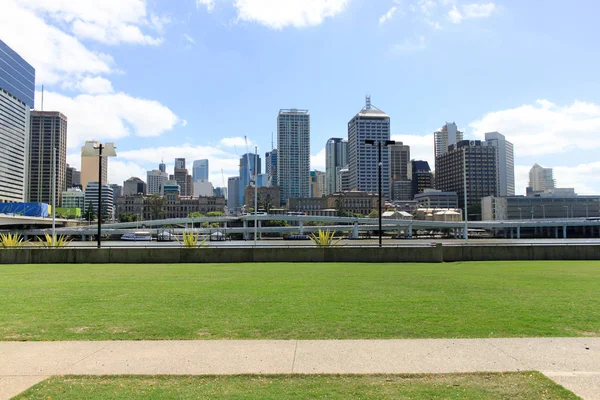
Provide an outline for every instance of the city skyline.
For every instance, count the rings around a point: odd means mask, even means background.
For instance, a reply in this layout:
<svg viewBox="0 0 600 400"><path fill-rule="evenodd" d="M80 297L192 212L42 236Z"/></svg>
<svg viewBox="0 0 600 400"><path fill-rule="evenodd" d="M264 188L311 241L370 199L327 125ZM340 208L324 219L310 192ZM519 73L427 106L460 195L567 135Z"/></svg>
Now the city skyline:
<svg viewBox="0 0 600 400"><path fill-rule="evenodd" d="M498 131L515 145L515 193L524 194L530 167L536 163L552 168L561 187L573 187L581 194L600 192L600 165L596 157L594 134L600 126L599 86L593 68L599 56L586 50L593 45L592 15L598 4L588 0L575 9L549 3L542 8L516 1L475 2L413 2L338 0L311 13L303 8L316 6L287 0L299 11L292 16L283 10L267 15L257 2L251 1L246 15L228 1L167 3L126 0L106 7L103 19L97 18L100 2L91 1L86 10L68 7L60 13L48 2L7 0L0 18L0 37L36 69L36 110L41 108L41 84L45 85L44 111L60 111L69 117L68 163L80 170L79 148L86 140L115 141L118 156L109 162L109 182L119 184L131 176L144 176L163 156L171 173L175 157L210 159L210 182L222 187L221 168L226 178L237 174L239 156L245 152L244 135L263 153L270 150L270 137L277 128L271 117L278 109L298 107L311 110L311 169L325 170L325 143L329 137L344 137L345 125L364 96L370 92L374 102L391 115L391 139L410 145L412 158L425 160L434 165L431 133L448 121L455 121L468 139L484 140L483 133ZM298 44L291 64L284 69L273 68L274 62L292 41ZM372 47L369 60L348 52L367 44ZM351 29L359 22L372 31L375 41ZM233 108L240 118L226 118ZM24 24L31 28L24 33L17 28ZM147 84L158 77L161 85ZM557 23L568 29L555 31ZM554 59L553 64L539 62L545 59ZM63 57L50 57L48 50ZM252 127L241 121L253 120Z"/></svg>

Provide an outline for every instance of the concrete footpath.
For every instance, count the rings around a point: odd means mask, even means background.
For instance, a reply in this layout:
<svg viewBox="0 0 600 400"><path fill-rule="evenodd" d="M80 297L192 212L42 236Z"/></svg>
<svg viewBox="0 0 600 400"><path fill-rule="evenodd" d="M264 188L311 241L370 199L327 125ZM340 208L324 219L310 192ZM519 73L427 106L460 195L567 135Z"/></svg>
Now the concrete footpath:
<svg viewBox="0 0 600 400"><path fill-rule="evenodd" d="M8 399L47 377L54 375L112 375L116 374L151 375L258 374L335 374L491 372L537 370L585 399L600 399L600 338L528 338L522 339L447 339L304 341L289 340L275 341L258 340L254 341L113 341L69 342L0 342L0 399Z"/></svg>

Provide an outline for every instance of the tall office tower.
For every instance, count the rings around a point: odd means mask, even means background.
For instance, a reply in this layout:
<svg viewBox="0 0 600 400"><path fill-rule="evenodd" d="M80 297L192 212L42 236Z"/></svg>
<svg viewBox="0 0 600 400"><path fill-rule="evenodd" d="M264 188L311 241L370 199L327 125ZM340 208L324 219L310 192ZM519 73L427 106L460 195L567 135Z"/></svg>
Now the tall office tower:
<svg viewBox="0 0 600 400"><path fill-rule="evenodd" d="M116 200L116 198L122 196L123 194L123 188L121 185L115 184L111 184L107 185L113 190L113 198ZM116 203L116 201L114 202Z"/></svg>
<svg viewBox="0 0 600 400"><path fill-rule="evenodd" d="M66 164L65 181L65 191L68 189L73 187L73 176L75 171L75 167L70 167L69 164Z"/></svg>
<svg viewBox="0 0 600 400"><path fill-rule="evenodd" d="M102 195L102 213L104 220L112 219L114 208L114 201L113 188L108 185L104 184L101 185ZM95 215L98 216L98 196L99 186L97 181L87 183L85 191L85 209L81 212L85 212L88 208L91 205Z"/></svg>
<svg viewBox="0 0 600 400"><path fill-rule="evenodd" d="M59 112L31 111L30 131L29 170L29 202L52 204L52 175L54 170L56 182L55 190L57 207L62 203L62 194L67 188L65 180L66 176L67 117ZM53 149L56 149L56 166L53 168Z"/></svg>
<svg viewBox="0 0 600 400"><path fill-rule="evenodd" d="M497 132L489 132L485 134L485 140L487 144L496 147L497 181L498 195L503 197L515 195L514 161L514 149L513 144L505 139L505 136Z"/></svg>
<svg viewBox="0 0 600 400"><path fill-rule="evenodd" d="M427 161L417 160L412 160L411 163L412 187L412 197L425 191L425 189L432 189L434 186L434 178L431 170L429 165Z"/></svg>
<svg viewBox="0 0 600 400"><path fill-rule="evenodd" d="M310 171L310 183L311 197L316 198L323 197L326 193L326 173L321 171L316 170L314 171Z"/></svg>
<svg viewBox="0 0 600 400"><path fill-rule="evenodd" d="M390 140L390 117L384 112L371 105L370 97L367 96L366 106L348 122L348 162L350 178L350 189L372 193L378 193L378 142L382 142L381 154L382 162L382 194L387 199L391 199L390 180L390 170L389 153L384 146L385 141ZM375 145L366 145L365 140L375 140Z"/></svg>
<svg viewBox="0 0 600 400"><path fill-rule="evenodd" d="M392 197L393 200L413 200L410 198L411 190L411 182L408 173L410 161L410 146L405 145L401 142L396 142L395 144L389 146L390 166Z"/></svg>
<svg viewBox="0 0 600 400"><path fill-rule="evenodd" d="M193 196L193 180L192 176L188 172L188 171L185 167L185 158L176 158L175 161L174 174L170 176L170 180L175 180L180 187L180 196L184 197L189 196Z"/></svg>
<svg viewBox="0 0 600 400"><path fill-rule="evenodd" d="M537 191L543 191L555 188L556 183L553 177L553 168L545 168L536 163L531 169L529 173L529 186L530 190Z"/></svg>
<svg viewBox="0 0 600 400"><path fill-rule="evenodd" d="M159 170L153 170L151 171L147 171L147 195L163 195L164 184L169 178L168 174Z"/></svg>
<svg viewBox="0 0 600 400"><path fill-rule="evenodd" d="M283 109L279 111L277 123L278 133L278 166L277 170L281 204L286 204L288 198L306 198L310 197L309 177L310 177L310 115L308 110L294 109Z"/></svg>
<svg viewBox="0 0 600 400"><path fill-rule="evenodd" d="M227 197L227 207L230 212L238 212L241 206L239 200L240 177L230 177L228 178Z"/></svg>
<svg viewBox="0 0 600 400"><path fill-rule="evenodd" d="M278 186L277 162L278 158L278 152L276 148L265 154L266 172L268 176L268 187L274 187Z"/></svg>
<svg viewBox="0 0 600 400"><path fill-rule="evenodd" d="M22 202L27 199L29 154L30 109L34 107L35 69L0 39L0 202Z"/></svg>
<svg viewBox="0 0 600 400"><path fill-rule="evenodd" d="M342 191L338 184L338 175L340 170L348 165L348 141L341 138L331 138L327 141L326 148L326 194L332 194Z"/></svg>
<svg viewBox="0 0 600 400"><path fill-rule="evenodd" d="M434 132L434 156L437 157L442 154L448 151L448 146L449 146L463 140L463 132L458 130L456 125L453 121L452 123L447 123L438 131Z"/></svg>
<svg viewBox="0 0 600 400"><path fill-rule="evenodd" d="M175 158L175 163L174 168L179 169L185 169L186 167L186 162L185 158Z"/></svg>
<svg viewBox="0 0 600 400"><path fill-rule="evenodd" d="M456 192L459 199L459 207L464 209L464 174L466 174L467 188L467 206L480 205L482 197L497 196L496 175L496 151L495 147L480 141L463 140L449 147L449 151L437 157L436 183L439 184L436 188L444 192Z"/></svg>
<svg viewBox="0 0 600 400"><path fill-rule="evenodd" d="M72 174L72 187L78 186L81 190L81 172L74 169L74 170Z"/></svg>
<svg viewBox="0 0 600 400"><path fill-rule="evenodd" d="M193 163L192 174L194 183L201 180L204 181L209 181L209 163L208 159L203 159L201 160L195 160Z"/></svg>
<svg viewBox="0 0 600 400"><path fill-rule="evenodd" d="M141 194L144 195L147 193L147 185L144 181L137 177L132 177L123 182L123 196L133 196Z"/></svg>
<svg viewBox="0 0 600 400"><path fill-rule="evenodd" d="M159 171L163 173L166 173L166 165L161 159L161 163L159 165Z"/></svg>
<svg viewBox="0 0 600 400"><path fill-rule="evenodd" d="M89 182L98 182L99 172L99 165L98 156L87 157L81 156L81 184L84 190L85 191ZM108 157L102 157L102 172L101 183L104 185L108 183L107 174L108 161ZM86 141L86 143L93 143L95 147L100 143L93 141ZM84 145L81 149L83 153Z"/></svg>
<svg viewBox="0 0 600 400"><path fill-rule="evenodd" d="M259 154L250 153L246 153L240 158L239 169L239 179L240 183L238 195L239 197L239 202L240 206L247 204L245 196L245 191L247 186L249 186L254 179L255 169L256 166L256 172L259 176L261 173L261 160Z"/></svg>

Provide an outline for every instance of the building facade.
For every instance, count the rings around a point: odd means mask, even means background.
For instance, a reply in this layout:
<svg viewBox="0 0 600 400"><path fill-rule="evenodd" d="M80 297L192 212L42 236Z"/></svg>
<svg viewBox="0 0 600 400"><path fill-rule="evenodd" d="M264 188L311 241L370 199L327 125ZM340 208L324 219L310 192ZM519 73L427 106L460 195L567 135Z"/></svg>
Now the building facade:
<svg viewBox="0 0 600 400"><path fill-rule="evenodd" d="M436 158L436 165L440 168L436 170L436 188L444 192L457 192L459 199L459 208L464 209L464 177L466 173L467 206L480 205L482 197L497 196L496 175L496 148L479 141L464 140L450 146L449 151Z"/></svg>
<svg viewBox="0 0 600 400"><path fill-rule="evenodd" d="M536 163L531 169L529 173L529 183L528 187L534 192L541 192L555 188L556 183L553 176L553 168L545 168Z"/></svg>
<svg viewBox="0 0 600 400"><path fill-rule="evenodd" d="M174 174L169 176L169 180L173 180L177 182L180 187L181 192L181 196L193 196L193 180L192 176L188 172L188 171L185 167L185 159L176 159L176 165L184 165L184 168L174 168ZM183 160L183 163L180 161Z"/></svg>
<svg viewBox="0 0 600 400"><path fill-rule="evenodd" d="M187 218L191 213L200 213L204 215L210 212L224 212L226 202L224 197L210 197L188 198L166 196L164 205L161 210L161 215L159 219ZM125 213L138 215L143 220L151 220L157 218L153 214L157 210L153 210L151 205L152 199L148 196L125 196L117 198L116 206L116 216L117 220L121 214Z"/></svg>
<svg viewBox="0 0 600 400"><path fill-rule="evenodd" d="M387 147L390 155L390 175L391 173L392 200L412 200L411 179L409 175L410 157L410 146L405 145L401 142L397 142L394 144Z"/></svg>
<svg viewBox="0 0 600 400"><path fill-rule="evenodd" d="M159 195L164 195L163 188L165 183L169 178L168 174L159 170L154 170L150 171L147 171L147 194L150 195L158 194Z"/></svg>
<svg viewBox="0 0 600 400"><path fill-rule="evenodd" d="M372 107L370 97L367 97L367 105L348 122L348 162L350 185L350 189L354 191L378 193L378 143L382 143L381 155L382 161L382 193L386 199L391 199L390 176L390 166L389 153L382 144L390 140L390 117L382 111ZM366 144L365 140L375 140L375 146Z"/></svg>
<svg viewBox="0 0 600 400"><path fill-rule="evenodd" d="M518 196L502 197L491 196L481 199L482 217L483 220L516 220L539 219L600 218L600 196L576 196L560 197L556 196L540 197L530 197Z"/></svg>
<svg viewBox="0 0 600 400"><path fill-rule="evenodd" d="M340 170L348 165L348 141L341 138L330 138L326 144L326 194L331 194L342 191L339 185L338 175Z"/></svg>
<svg viewBox="0 0 600 400"><path fill-rule="evenodd" d="M83 191L77 188L69 188L63 192L61 197L62 201L61 203L61 207L70 209L73 208L78 208L82 211L86 210L85 209L85 195Z"/></svg>
<svg viewBox="0 0 600 400"><path fill-rule="evenodd" d="M411 170L412 178L411 182L412 186L412 194L413 198L418 194L423 192L427 189L434 189L434 178L431 170L429 165L427 161L417 160L411 160Z"/></svg>
<svg viewBox="0 0 600 400"><path fill-rule="evenodd" d="M89 182L98 182L99 174L99 156L91 156L93 157L85 156L81 156L81 183L82 187L85 191ZM108 157L102 157L101 164L102 162L102 170L101 181L104 186L108 183L108 170L107 172L108 164ZM92 143L96 148L100 143L93 141L86 141L86 143ZM82 153L85 146L84 145L81 149Z"/></svg>
<svg viewBox="0 0 600 400"><path fill-rule="evenodd" d="M211 182L203 180L199 180L199 181L194 182L193 186L194 188L193 192L193 197L210 197L214 195L214 188Z"/></svg>
<svg viewBox="0 0 600 400"><path fill-rule="evenodd" d="M259 204L258 211L265 211L269 209L277 208L280 203L280 193L278 187L258 187L257 190L258 206ZM254 208L254 197L255 195L253 187L246 187L246 197L248 200L247 206Z"/></svg>
<svg viewBox="0 0 600 400"><path fill-rule="evenodd" d="M113 195L113 189L109 185L101 184L102 196L102 214L104 219L112 219L114 212L114 207L115 201ZM87 210L90 205L91 205L95 215L99 216L98 207L98 195L99 187L98 182L87 182L84 198L85 204L83 211Z"/></svg>
<svg viewBox="0 0 600 400"><path fill-rule="evenodd" d="M262 173L261 168L261 160L259 155L252 153L248 153L243 155L240 159L239 166L239 171L240 185L238 194L239 198L240 205L245 205L247 201L245 194L246 187L250 186L254 179L254 175L255 173L259 175Z"/></svg>
<svg viewBox="0 0 600 400"><path fill-rule="evenodd" d="M378 209L378 193L371 193L352 191L347 192L336 193L319 198L295 198L289 199L287 206L289 211L300 212L305 212L308 214L316 214L310 211L329 210L335 210L337 214L353 213L354 214L368 215L373 210Z"/></svg>
<svg viewBox="0 0 600 400"><path fill-rule="evenodd" d="M35 69L5 43L0 38L0 202L23 202L27 200L29 155L30 111L34 106L35 76Z"/></svg>
<svg viewBox="0 0 600 400"><path fill-rule="evenodd" d="M147 185L144 181L137 177L132 177L123 182L123 196L129 196L141 194L143 195L147 194Z"/></svg>
<svg viewBox="0 0 600 400"><path fill-rule="evenodd" d="M209 179L209 159L203 159L201 160L195 160L193 163L192 174L194 183L201 180L206 181L210 180Z"/></svg>
<svg viewBox="0 0 600 400"><path fill-rule="evenodd" d="M323 197L326 193L326 174L325 172L314 170L316 171L310 171L310 183L311 197Z"/></svg>
<svg viewBox="0 0 600 400"><path fill-rule="evenodd" d="M309 177L310 169L310 115L308 110L293 109L285 110L283 109L279 111L277 122L278 158L278 166L277 170L278 176L278 183L281 191L280 196L282 204L286 202L288 198L305 198L310 197Z"/></svg>
<svg viewBox="0 0 600 400"><path fill-rule="evenodd" d="M514 148L513 144L505 139L505 136L497 132L489 132L485 134L485 140L488 145L492 145L496 148L497 180L498 196L514 196L515 192L514 161Z"/></svg>
<svg viewBox="0 0 600 400"><path fill-rule="evenodd" d="M240 177L229 177L228 179L227 207L229 212L238 212L241 208L239 192L240 188Z"/></svg>
<svg viewBox="0 0 600 400"><path fill-rule="evenodd" d="M53 204L52 194L52 175L55 174L56 184L55 189L57 207L62 201L62 194L67 188L66 180L67 170L66 156L67 142L67 117L59 112L53 112L31 111L29 147L29 183L28 190L30 202ZM56 166L53 165L53 149L56 149Z"/></svg>
<svg viewBox="0 0 600 400"><path fill-rule="evenodd" d="M463 132L458 130L457 125L453 122L451 123L447 123L439 130L434 132L434 157L436 158L441 155L447 152L450 145L454 145L463 140Z"/></svg>
<svg viewBox="0 0 600 400"><path fill-rule="evenodd" d="M278 152L276 148L265 154L266 173L268 176L268 186L271 187L278 186L278 175L277 170L278 156Z"/></svg>
<svg viewBox="0 0 600 400"><path fill-rule="evenodd" d="M455 209L459 208L458 201L458 196L456 192L443 192L438 190L428 189L422 193L418 194L413 198L418 202L420 208L433 209Z"/></svg>

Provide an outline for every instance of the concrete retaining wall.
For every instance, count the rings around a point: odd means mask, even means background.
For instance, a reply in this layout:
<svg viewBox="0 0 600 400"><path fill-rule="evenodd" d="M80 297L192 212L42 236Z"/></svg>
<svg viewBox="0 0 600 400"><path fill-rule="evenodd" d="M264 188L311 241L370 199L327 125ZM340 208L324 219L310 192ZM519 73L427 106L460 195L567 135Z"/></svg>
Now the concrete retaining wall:
<svg viewBox="0 0 600 400"><path fill-rule="evenodd" d="M439 243L432 246L400 247L345 247L323 248L312 247L300 248L268 247L246 248L233 248L217 247L196 249L178 248L116 248L94 249L78 248L48 249L38 248L4 249L0 250L0 264L18 264L119 263L226 263L261 262L438 262L524 260L600 260L600 245L527 245L517 246L503 245L443 246Z"/></svg>

